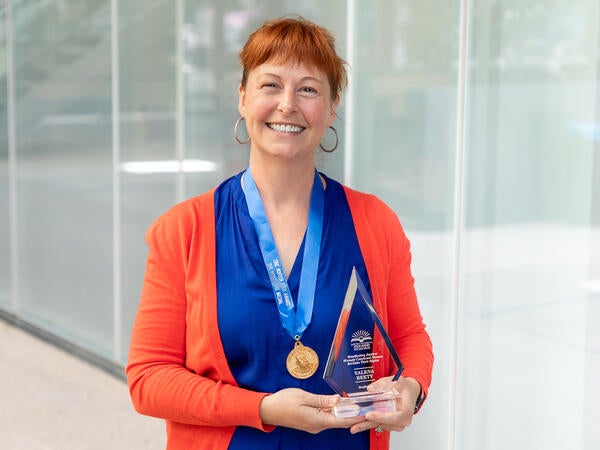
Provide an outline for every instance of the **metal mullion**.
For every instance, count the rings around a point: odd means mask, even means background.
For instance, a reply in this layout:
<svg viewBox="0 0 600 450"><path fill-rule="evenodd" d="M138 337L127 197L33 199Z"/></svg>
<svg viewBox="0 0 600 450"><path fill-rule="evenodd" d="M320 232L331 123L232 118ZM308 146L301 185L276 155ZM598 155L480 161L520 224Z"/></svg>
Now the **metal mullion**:
<svg viewBox="0 0 600 450"><path fill-rule="evenodd" d="M183 200L185 196L185 173L183 170L183 164L185 156L185 104L184 81L184 72L183 68L184 62L183 30L184 8L183 0L177 0L176 5L176 27L175 31L176 41L175 45L176 53L176 108L175 115L176 135L175 137L176 157L179 169L176 174L176 201L179 202Z"/></svg>
<svg viewBox="0 0 600 450"><path fill-rule="evenodd" d="M459 43L457 89L456 134L455 148L454 195L454 208L452 250L453 260L450 317L450 334L448 354L450 355L449 380L448 389L449 398L448 411L448 450L454 450L457 444L456 439L457 395L458 371L460 356L459 346L461 322L460 318L461 272L461 241L463 229L464 180L466 117L468 74L469 22L470 4L469 0L461 0L459 16Z"/></svg>
<svg viewBox="0 0 600 450"><path fill-rule="evenodd" d="M19 287L18 228L17 205L18 198L17 191L17 160L16 149L17 145L16 126L16 93L15 80L13 15L12 4L12 0L6 1L6 24L7 68L6 72L7 76L7 108L8 148L9 212L10 260L10 302L17 316L20 308Z"/></svg>
<svg viewBox="0 0 600 450"><path fill-rule="evenodd" d="M111 86L112 108L112 149L113 217L113 356L116 363L121 363L122 355L121 349L122 345L122 310L121 287L121 231L120 184L120 86L119 35L119 25L118 0L111 0Z"/></svg>
<svg viewBox="0 0 600 450"><path fill-rule="evenodd" d="M345 109L345 114L344 155L344 183L348 186L352 186L353 178L354 156L354 138L353 134L354 126L354 109L355 89L353 79L352 71L348 71L348 88L346 96ZM347 0L346 39L346 60L352 69L355 63L355 34L356 12L356 0Z"/></svg>

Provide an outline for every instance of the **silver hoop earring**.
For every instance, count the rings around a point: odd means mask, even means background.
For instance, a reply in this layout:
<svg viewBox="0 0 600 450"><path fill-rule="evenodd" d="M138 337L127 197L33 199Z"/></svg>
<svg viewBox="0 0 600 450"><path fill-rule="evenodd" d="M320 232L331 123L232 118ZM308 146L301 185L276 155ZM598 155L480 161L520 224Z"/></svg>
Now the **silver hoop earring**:
<svg viewBox="0 0 600 450"><path fill-rule="evenodd" d="M242 145L248 144L251 140L249 136L246 140L241 140L238 135L238 129L241 122L245 120L245 118L244 117L240 117L236 122L234 128L234 138L236 142Z"/></svg>
<svg viewBox="0 0 600 450"><path fill-rule="evenodd" d="M330 153L336 150L338 146L339 142L337 131L333 126L328 127L333 131L335 138L335 144L331 147L324 147L322 143L319 144L320 148L325 152Z"/></svg>

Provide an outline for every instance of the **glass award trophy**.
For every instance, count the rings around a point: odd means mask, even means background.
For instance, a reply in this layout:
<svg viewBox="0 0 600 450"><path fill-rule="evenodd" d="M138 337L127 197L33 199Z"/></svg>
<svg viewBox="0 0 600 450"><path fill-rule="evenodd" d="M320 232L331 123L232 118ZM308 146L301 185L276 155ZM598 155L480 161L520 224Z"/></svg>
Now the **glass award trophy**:
<svg viewBox="0 0 600 450"><path fill-rule="evenodd" d="M371 298L355 268L353 268L324 373L323 378L341 398L334 408L334 415L341 418L363 416L370 411L392 412L396 410L396 395L390 391L373 393L367 391L366 387L374 381L375 368L384 362L384 358L392 358L397 368L394 380L399 378L404 368L382 323L373 305ZM383 354L375 351L373 346L374 338L382 338L387 351Z"/></svg>

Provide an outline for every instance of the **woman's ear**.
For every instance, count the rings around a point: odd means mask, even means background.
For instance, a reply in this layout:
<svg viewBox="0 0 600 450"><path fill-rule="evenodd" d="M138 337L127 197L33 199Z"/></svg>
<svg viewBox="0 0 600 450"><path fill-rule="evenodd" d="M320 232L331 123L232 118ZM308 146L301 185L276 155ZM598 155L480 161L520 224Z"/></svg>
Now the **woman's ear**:
<svg viewBox="0 0 600 450"><path fill-rule="evenodd" d="M336 112L340 102L341 98L339 94L338 94L331 104L331 111L330 115L329 126L331 126L337 116L337 112Z"/></svg>
<svg viewBox="0 0 600 450"><path fill-rule="evenodd" d="M245 117L245 90L241 83L238 87L238 110L240 114L241 117Z"/></svg>

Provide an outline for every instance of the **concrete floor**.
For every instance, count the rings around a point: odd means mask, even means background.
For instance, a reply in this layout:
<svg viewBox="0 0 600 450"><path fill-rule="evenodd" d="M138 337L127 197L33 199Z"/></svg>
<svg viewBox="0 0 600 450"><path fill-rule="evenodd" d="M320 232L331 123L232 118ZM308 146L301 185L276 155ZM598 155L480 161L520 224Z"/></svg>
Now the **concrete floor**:
<svg viewBox="0 0 600 450"><path fill-rule="evenodd" d="M0 320L0 450L109 450L113 449L140 450L165 449L164 425L162 421L137 414L131 405L125 382L88 363L57 348L5 322Z"/></svg>

